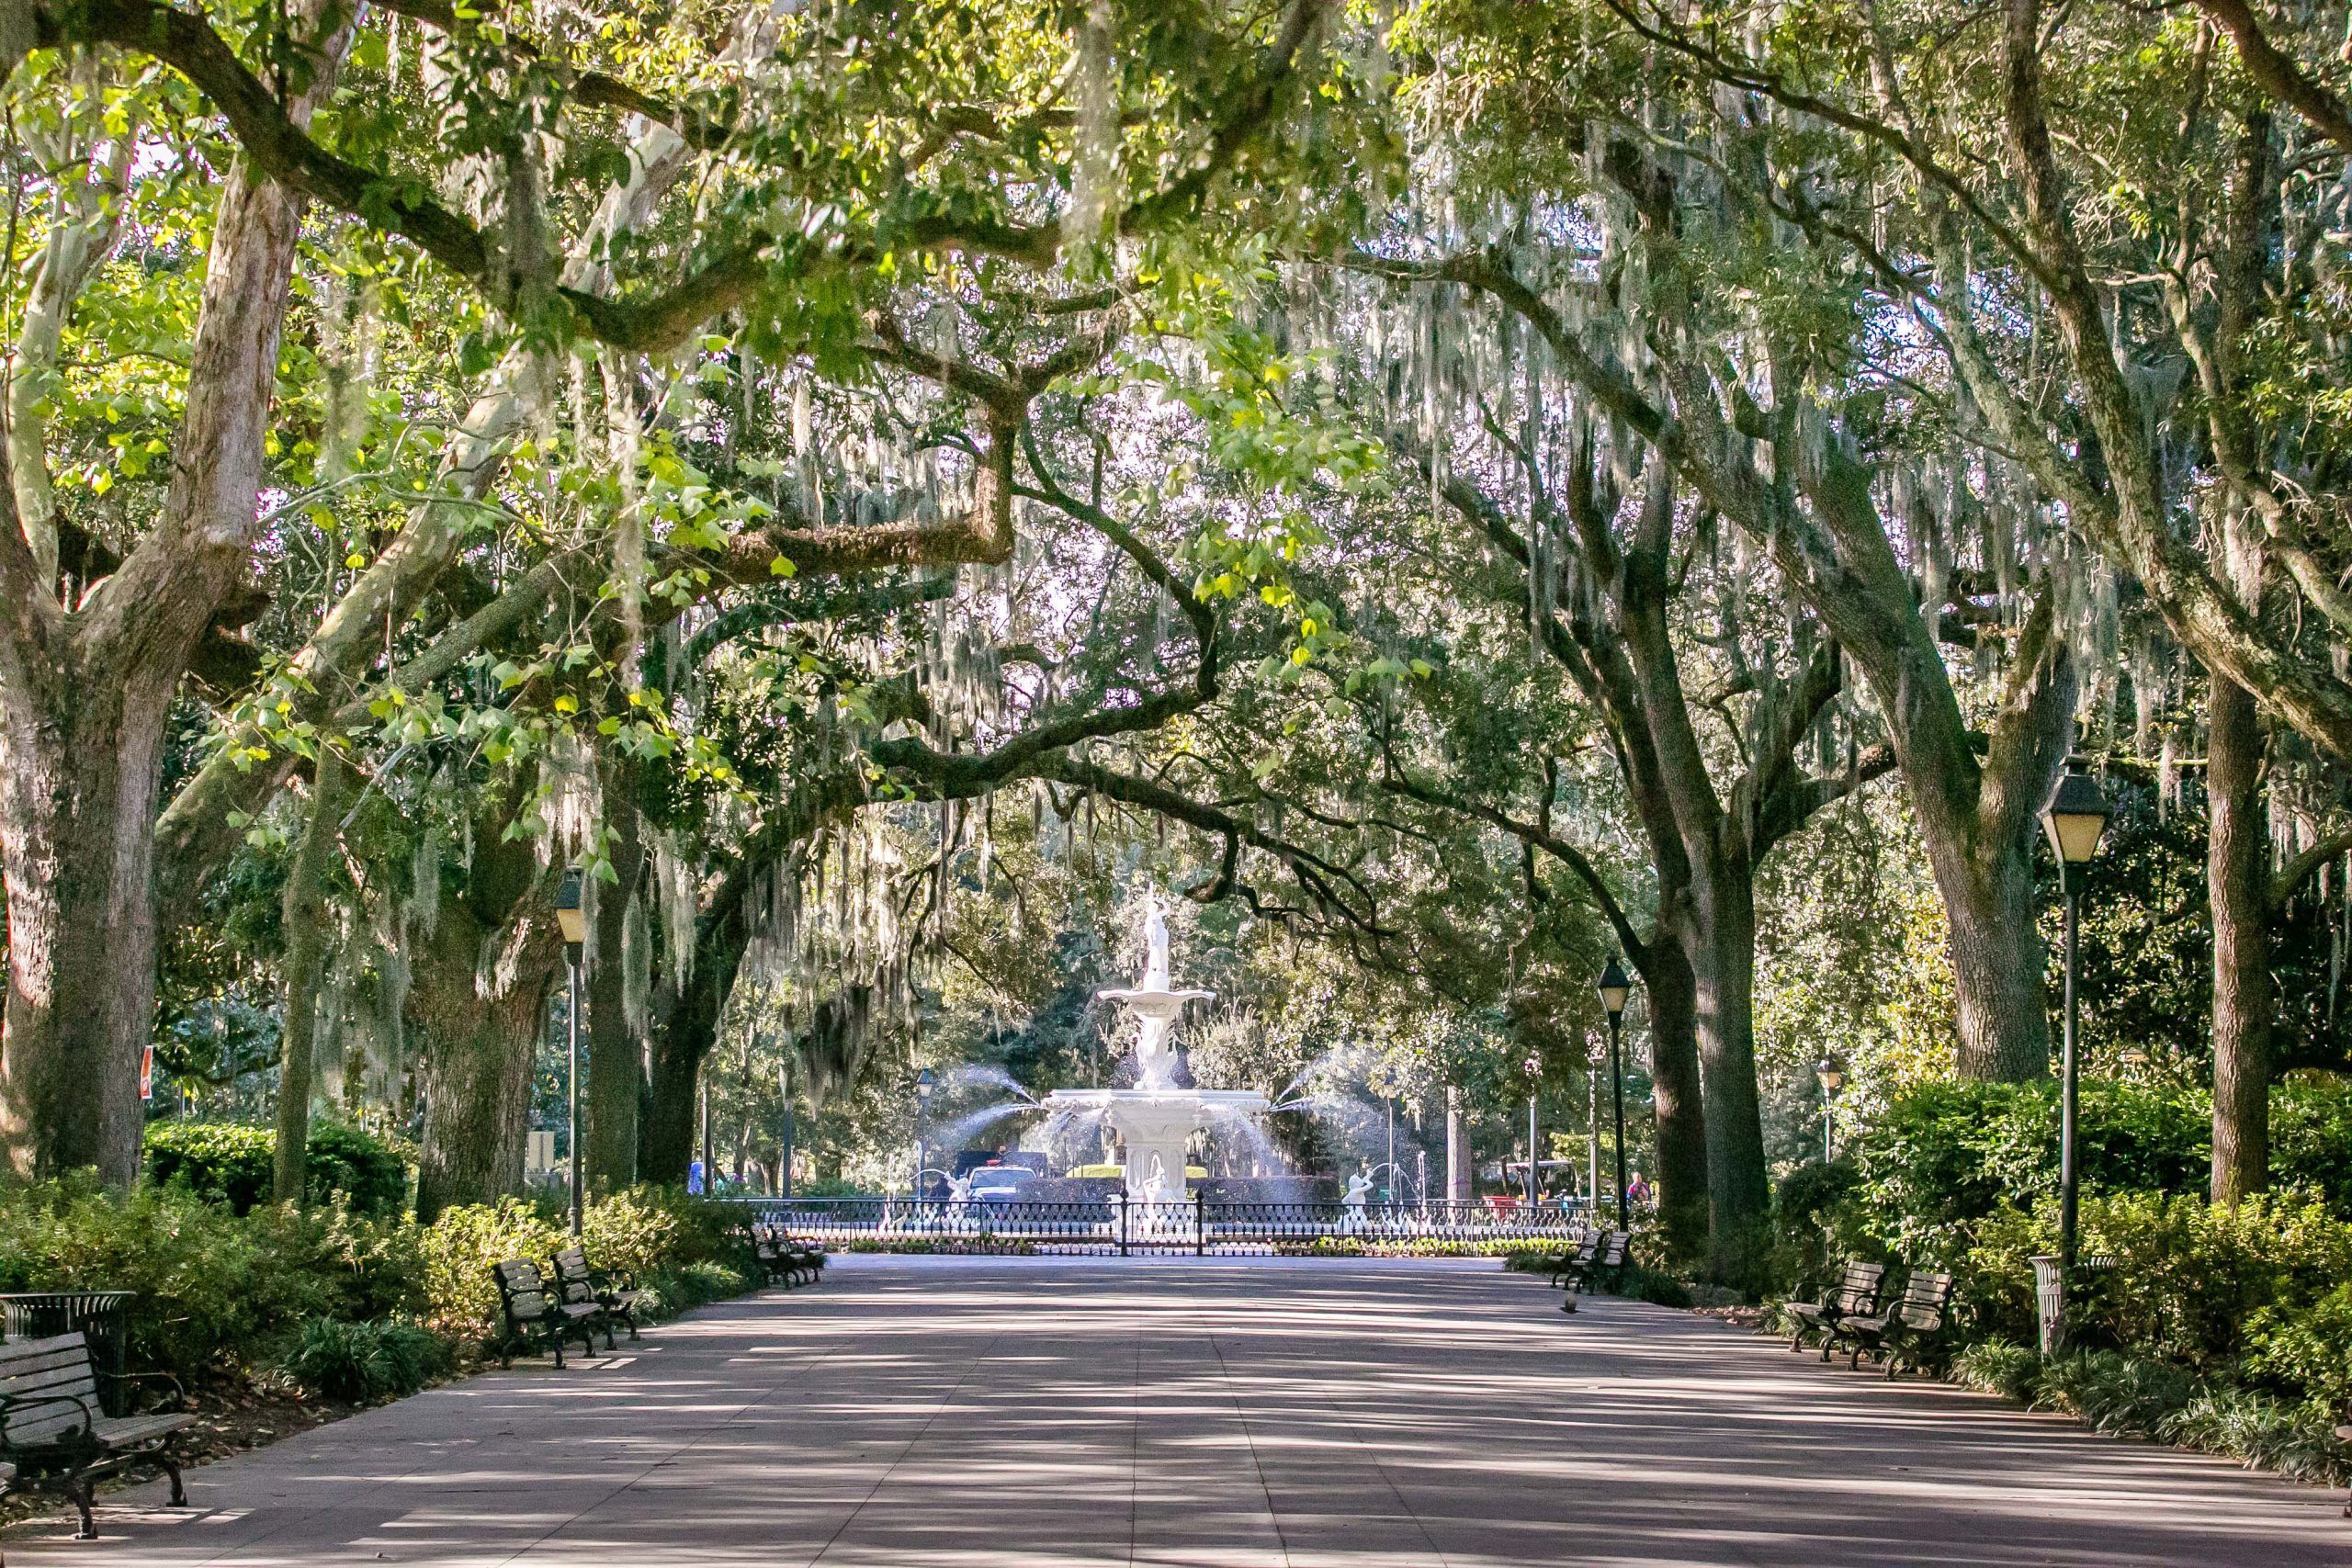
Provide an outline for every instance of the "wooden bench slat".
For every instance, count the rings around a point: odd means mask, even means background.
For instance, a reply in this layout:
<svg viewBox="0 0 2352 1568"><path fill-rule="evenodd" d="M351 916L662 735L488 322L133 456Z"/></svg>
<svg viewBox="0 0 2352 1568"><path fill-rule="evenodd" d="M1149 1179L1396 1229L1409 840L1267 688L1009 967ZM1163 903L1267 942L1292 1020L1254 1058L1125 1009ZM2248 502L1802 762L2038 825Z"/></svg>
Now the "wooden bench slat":
<svg viewBox="0 0 2352 1568"><path fill-rule="evenodd" d="M90 1506L93 1482L143 1463L160 1466L171 1479L171 1506L186 1506L177 1461L169 1447L172 1435L193 1424L192 1415L107 1418L97 1400L98 1380L86 1337L76 1333L0 1345L0 1495L28 1491L62 1491L80 1513L80 1540L96 1539Z"/></svg>

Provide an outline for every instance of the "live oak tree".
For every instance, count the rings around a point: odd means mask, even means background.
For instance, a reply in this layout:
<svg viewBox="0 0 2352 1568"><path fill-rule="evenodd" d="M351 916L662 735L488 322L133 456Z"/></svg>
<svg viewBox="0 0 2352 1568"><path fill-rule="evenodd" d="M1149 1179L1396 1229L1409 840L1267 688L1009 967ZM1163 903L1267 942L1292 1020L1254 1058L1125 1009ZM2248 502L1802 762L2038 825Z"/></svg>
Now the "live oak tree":
<svg viewBox="0 0 2352 1568"><path fill-rule="evenodd" d="M12 10L8 62L117 51L164 63L194 85L238 146L214 228L167 497L118 568L73 603L13 510L0 547L9 731L0 791L11 913L12 987L0 1077L0 1126L19 1165L44 1172L87 1162L126 1180L138 1149L130 1067L146 1032L153 989L155 788L163 723L196 647L248 579L269 515L256 502L277 349L305 204L315 200L405 269L411 246L479 296L465 354L495 361L503 344L524 362L467 434L469 459L435 500L474 501L514 432L500 402L550 357L628 383L636 355L668 355L718 315L770 362L806 353L837 374L924 351L869 339L864 313L902 271L966 267L983 288L1052 270L1109 232L1152 234L1194 213L1287 104L1323 7L1301 3L1268 18L1159 17L1109 54L1105 33L1073 39L1050 12L1013 9L999 19L999 52L967 48L957 7L736 16L719 34L528 38L493 18L422 6L361 23L338 11L215 19L144 3ZM345 692L400 675L359 652L408 615L456 553L426 507L287 677L294 693L264 708L293 734L387 699ZM825 571L972 552L971 529L839 528L821 520L770 530L743 551ZM1001 548L1004 475L1019 413L992 391L969 460L981 549ZM543 570L511 585L424 659L417 679L443 675L554 587ZM242 792L216 774L169 829L175 842L214 841ZM1107 75L1091 119L1058 102L1057 67L1086 49ZM61 234L107 205L69 189L55 203ZM402 167L458 179L477 193L469 214ZM288 749L226 747L247 768ZM629 85L632 72L684 90L663 96ZM310 134L311 116L334 98L323 141Z"/></svg>

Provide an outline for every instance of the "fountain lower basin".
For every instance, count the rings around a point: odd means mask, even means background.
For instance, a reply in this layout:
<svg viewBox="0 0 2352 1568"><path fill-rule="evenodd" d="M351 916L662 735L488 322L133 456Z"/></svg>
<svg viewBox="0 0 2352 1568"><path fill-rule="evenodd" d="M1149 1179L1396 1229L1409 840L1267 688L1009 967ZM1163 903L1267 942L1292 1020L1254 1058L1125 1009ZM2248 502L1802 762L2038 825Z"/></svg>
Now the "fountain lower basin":
<svg viewBox="0 0 2352 1568"><path fill-rule="evenodd" d="M1272 1107L1268 1097L1255 1091L1188 1089L1170 1088L1062 1089L1050 1092L1041 1103L1050 1111L1096 1116L1116 1130L1125 1145L1125 1193L1133 1201L1182 1201L1185 1195L1186 1146L1193 1133L1207 1126L1217 1117L1262 1113Z"/></svg>

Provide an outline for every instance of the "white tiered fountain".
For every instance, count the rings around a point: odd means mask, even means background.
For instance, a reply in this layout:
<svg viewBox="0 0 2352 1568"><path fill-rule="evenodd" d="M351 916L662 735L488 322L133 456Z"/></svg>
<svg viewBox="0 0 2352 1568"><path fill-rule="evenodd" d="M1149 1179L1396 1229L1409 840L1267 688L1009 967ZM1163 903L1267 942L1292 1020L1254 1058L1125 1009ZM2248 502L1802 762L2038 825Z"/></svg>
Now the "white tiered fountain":
<svg viewBox="0 0 2352 1568"><path fill-rule="evenodd" d="M1048 1110L1093 1114L1115 1130L1125 1144L1124 1190L1131 1201L1173 1202L1185 1200L1186 1148L1192 1134L1219 1117L1261 1113L1272 1106L1266 1096L1253 1091L1216 1091L1178 1087L1173 1080L1178 1060L1170 1035L1186 1002L1213 998L1214 991L1172 988L1165 906L1156 892L1149 896L1146 930L1148 954L1146 972L1137 988L1101 990L1097 997L1119 1002L1139 1021L1137 1083L1133 1089L1060 1089L1048 1093L1043 1103Z"/></svg>

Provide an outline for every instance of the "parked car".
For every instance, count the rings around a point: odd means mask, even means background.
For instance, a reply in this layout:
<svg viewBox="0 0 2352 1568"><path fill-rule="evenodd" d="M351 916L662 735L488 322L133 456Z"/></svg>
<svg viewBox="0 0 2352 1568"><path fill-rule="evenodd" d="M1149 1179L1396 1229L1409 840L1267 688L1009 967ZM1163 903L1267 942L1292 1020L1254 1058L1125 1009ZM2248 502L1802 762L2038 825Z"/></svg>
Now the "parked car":
<svg viewBox="0 0 2352 1568"><path fill-rule="evenodd" d="M992 1163L976 1168L968 1173L968 1197L974 1200L996 1202L1018 1201L1024 1187L1037 1179L1037 1172L1024 1166Z"/></svg>

